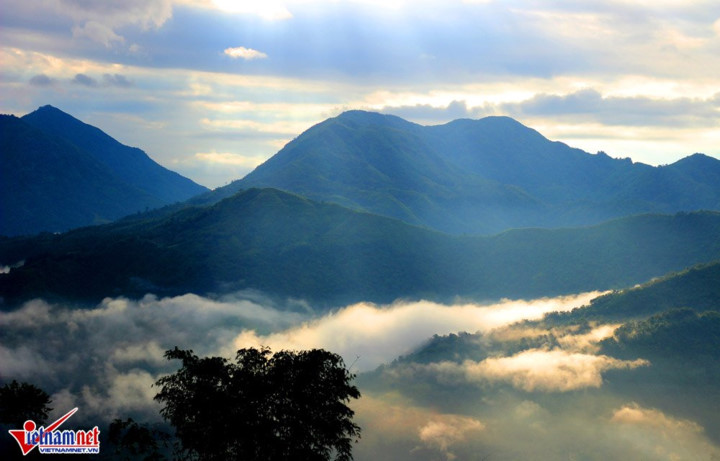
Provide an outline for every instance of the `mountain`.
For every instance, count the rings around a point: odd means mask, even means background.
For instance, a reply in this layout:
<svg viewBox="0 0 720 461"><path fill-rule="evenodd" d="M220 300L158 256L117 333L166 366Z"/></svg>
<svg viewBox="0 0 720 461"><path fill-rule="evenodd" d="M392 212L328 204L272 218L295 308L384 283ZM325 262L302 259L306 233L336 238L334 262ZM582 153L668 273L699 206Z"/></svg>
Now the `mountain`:
<svg viewBox="0 0 720 461"><path fill-rule="evenodd" d="M157 207L163 205L162 201L148 193L126 183L115 176L112 171L89 154L64 139L49 135L15 117L2 115L0 119L0 161L3 166L0 170L0 207L3 216L0 222L0 235L32 234L42 231L60 231L75 227L106 222L140 209Z"/></svg>
<svg viewBox="0 0 720 461"><path fill-rule="evenodd" d="M547 318L547 323L554 324L575 323L581 321L613 321L644 318L673 309L691 308L699 312L714 310L720 311L720 260L711 263L695 266L679 272L670 274L635 287L625 289L596 298L587 306L568 313L551 314Z"/></svg>
<svg viewBox="0 0 720 461"><path fill-rule="evenodd" d="M2 135L1 148L2 164L0 198L3 216L0 234L5 235L33 234L41 231L62 231L81 226L111 221L132 213L181 201L207 191L207 189L157 164L141 150L123 145L95 127L90 126L51 106L45 106L19 119L11 116L2 116Z"/></svg>
<svg viewBox="0 0 720 461"><path fill-rule="evenodd" d="M280 296L300 298L327 307L358 301L389 302L402 297L446 300L461 296L483 299L534 297L629 286L694 264L720 258L720 213L703 212L670 216L648 215L625 218L584 229L519 229L488 237L454 237L392 219L315 201L272 189L249 189L209 207L186 208L168 216L144 220L125 221L53 235L0 240L0 264L12 268L0 275L0 294L9 305L32 297L67 298L95 302L107 296L175 295L190 292L201 294L221 294L249 288Z"/></svg>
<svg viewBox="0 0 720 461"><path fill-rule="evenodd" d="M703 209L720 209L720 161L699 154L665 167L653 167L623 159L613 159L603 153L593 155L558 142L551 142L539 133L508 117L489 117L478 120L457 120L441 126L421 126L393 116L352 110L310 128L244 178L212 192L205 198L209 201L217 200L249 187L272 187L300 194L315 200L328 201L452 233L490 234L517 227L558 227L591 225L616 217L648 212L671 213Z"/></svg>
<svg viewBox="0 0 720 461"><path fill-rule="evenodd" d="M212 196L221 197L249 187L273 187L293 192L316 200L329 201L353 208L400 219L409 223L446 231L455 229L476 230L478 225L483 230L494 230L531 224L531 217L545 211L543 205L516 187L508 186L467 171L452 163L429 145L421 127L396 117L353 111L314 126L244 178L214 192Z"/></svg>

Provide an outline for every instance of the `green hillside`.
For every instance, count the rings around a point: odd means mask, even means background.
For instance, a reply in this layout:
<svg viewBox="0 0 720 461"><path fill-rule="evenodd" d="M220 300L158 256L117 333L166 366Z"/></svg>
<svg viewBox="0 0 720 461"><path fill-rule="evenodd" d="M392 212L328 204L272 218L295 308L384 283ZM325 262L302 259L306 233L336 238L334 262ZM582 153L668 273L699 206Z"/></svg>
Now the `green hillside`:
<svg viewBox="0 0 720 461"><path fill-rule="evenodd" d="M9 266L24 260L24 265L0 276L0 294L9 303L36 296L63 297L94 301L110 295L141 296L149 292L164 295L187 293L225 293L243 289L255 289L276 295L303 298L327 306L362 300L384 302L403 297L445 299L461 296L481 299L532 297L629 286L701 262L720 257L720 214L707 212L673 215L645 215L617 220L593 227L574 229L527 229L510 231L491 237L455 237L406 224L400 221L311 200L272 189L251 189L206 208L188 208L165 217L141 221L128 221L56 235L0 240L0 264Z"/></svg>
<svg viewBox="0 0 720 461"><path fill-rule="evenodd" d="M698 154L668 166L654 167L622 159L613 159L601 152L595 155L547 139L537 132L508 117L489 117L478 120L457 120L440 126L421 126L393 116L359 111L349 111L310 128L244 178L207 194L202 200L211 203L249 187L272 187L300 194L315 200L329 201L454 234L492 234L509 228L528 227L575 227L595 224L617 217L649 212L666 213L720 208L720 161Z"/></svg>
<svg viewBox="0 0 720 461"><path fill-rule="evenodd" d="M555 314L548 316L547 322L576 322L580 320L611 321L643 318L669 310L689 307L700 312L712 310L720 310L720 260L711 263L692 267L680 272L670 274L636 287L625 289L594 299L589 306L564 314Z"/></svg>

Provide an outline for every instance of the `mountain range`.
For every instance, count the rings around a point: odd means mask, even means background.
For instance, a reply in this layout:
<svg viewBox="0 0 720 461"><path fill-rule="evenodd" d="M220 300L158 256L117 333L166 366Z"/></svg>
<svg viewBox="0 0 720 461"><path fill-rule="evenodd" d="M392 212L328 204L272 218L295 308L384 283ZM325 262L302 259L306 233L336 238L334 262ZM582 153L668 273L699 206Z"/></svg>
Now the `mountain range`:
<svg viewBox="0 0 720 461"><path fill-rule="evenodd" d="M570 148L505 117L457 121L435 127L420 126L393 116L357 111L347 112L312 127L243 179L211 192L157 165L142 151L124 146L101 131L47 105L22 118L2 116L3 206L5 235L36 232L27 229L64 229L116 219L130 212L178 201L161 209L130 215L113 223L54 235L0 239L0 295L10 304L38 296L95 302L109 295L141 296L149 292L171 296L188 292L219 294L248 289L311 300L324 306L364 300L387 302L403 297L445 300L456 296L485 299L546 296L590 290L621 288L720 257L720 213L688 210L720 209L720 161L698 154L659 168Z"/></svg>
<svg viewBox="0 0 720 461"><path fill-rule="evenodd" d="M537 132L508 117L488 117L478 120L463 119L436 126L421 126L390 115L352 110L313 126L245 177L212 192L158 165L139 149L127 147L99 130L49 105L21 118L1 116L3 165L0 198L4 217L0 235L32 234L42 231L62 231L81 226L112 221L125 215L175 204L153 214L167 215L187 206L211 205L244 189L269 187L430 228L452 234L491 234L518 227L573 227L597 224L613 218L642 213L670 213L703 209L720 210L720 160L697 153L670 165L655 167L622 159L613 159L603 153L591 154L547 139Z"/></svg>
<svg viewBox="0 0 720 461"><path fill-rule="evenodd" d="M140 149L125 146L97 128L86 124L51 106L44 106L21 118L5 115L0 116L0 161L3 167L0 171L0 235L14 235L33 234L44 231L61 232L77 227L109 222L130 214L186 200L208 190L190 180L159 165Z"/></svg>
<svg viewBox="0 0 720 461"><path fill-rule="evenodd" d="M698 153L667 166L655 167L622 159L614 159L603 153L591 154L545 138L539 133L508 117L489 117L478 120L463 119L436 126L421 126L394 116L351 110L310 128L245 177L207 195L206 204L251 187L272 187L296 193L315 200L331 202L454 234L489 234L520 227L559 227L592 225L612 218L641 213L671 213L701 209L720 209L720 160Z"/></svg>
<svg viewBox="0 0 720 461"><path fill-rule="evenodd" d="M323 307L361 301L390 302L398 298L452 299L457 296L479 299L545 296L625 287L701 262L720 258L720 212L704 212L627 217L590 227L571 229L516 229L493 236L454 236L415 226L394 219L324 203L274 189L248 189L209 207L189 207L168 216L90 227L61 234L0 240L0 262L13 268L0 277L0 294L9 304L36 297L73 299L95 303L109 295L141 296L149 292L160 295L199 294L220 294L252 289L275 295L305 299Z"/></svg>

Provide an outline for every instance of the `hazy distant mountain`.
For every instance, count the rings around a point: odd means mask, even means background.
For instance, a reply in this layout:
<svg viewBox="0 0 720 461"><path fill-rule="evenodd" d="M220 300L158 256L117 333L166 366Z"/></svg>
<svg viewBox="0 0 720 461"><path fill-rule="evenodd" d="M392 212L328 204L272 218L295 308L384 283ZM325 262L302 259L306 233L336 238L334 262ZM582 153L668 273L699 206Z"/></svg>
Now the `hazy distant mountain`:
<svg viewBox="0 0 720 461"><path fill-rule="evenodd" d="M194 293L225 293L243 289L255 289L277 295L308 299L322 306L363 300L385 302L404 297L442 299L464 296L485 299L505 297L531 297L628 286L697 263L720 258L720 213L695 213L672 216L646 215L613 221L596 227L557 230L529 229L509 231L493 237L456 237L413 226L396 220L319 202L271 189L250 189L207 208L187 208L164 218L121 222L73 231L67 234L0 240L0 264L10 266L24 260L24 265L0 276L0 295L9 302L40 296L48 298L63 297L97 301L108 295L141 296L149 292L164 295Z"/></svg>
<svg viewBox="0 0 720 461"><path fill-rule="evenodd" d="M0 202L2 206L1 235L33 234L42 231L63 231L75 227L111 221L131 213L185 200L208 189L157 164L141 150L123 145L98 129L86 124L51 106L45 106L19 119L11 116L2 116L2 134L1 147L2 167L0 182Z"/></svg>
<svg viewBox="0 0 720 461"><path fill-rule="evenodd" d="M589 225L615 217L647 212L669 213L702 209L720 209L720 161L703 155L696 155L664 167L655 167L612 158L602 153L593 155L558 142L551 142L537 132L507 117L490 117L478 120L457 120L441 126L420 126L393 116L351 110L310 128L244 178L208 195L211 200L229 196L241 189L252 187L272 187L294 192L316 200L329 201L452 233L494 233L508 228L533 226L548 227Z"/></svg>

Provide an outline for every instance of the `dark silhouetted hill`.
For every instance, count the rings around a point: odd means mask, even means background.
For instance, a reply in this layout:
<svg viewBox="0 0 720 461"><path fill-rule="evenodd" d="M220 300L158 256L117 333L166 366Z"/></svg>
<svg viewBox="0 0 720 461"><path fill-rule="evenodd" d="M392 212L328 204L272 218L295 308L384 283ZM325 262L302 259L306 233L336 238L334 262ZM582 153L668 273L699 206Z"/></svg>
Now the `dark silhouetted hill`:
<svg viewBox="0 0 720 461"><path fill-rule="evenodd" d="M77 227L111 221L132 213L186 200L193 196L207 191L207 189L159 165L139 149L124 146L97 128L90 126L51 106L45 106L19 119L9 116L2 116L2 139L1 143L2 171L0 198L2 205L1 235L32 234L43 231L58 232Z"/></svg>

